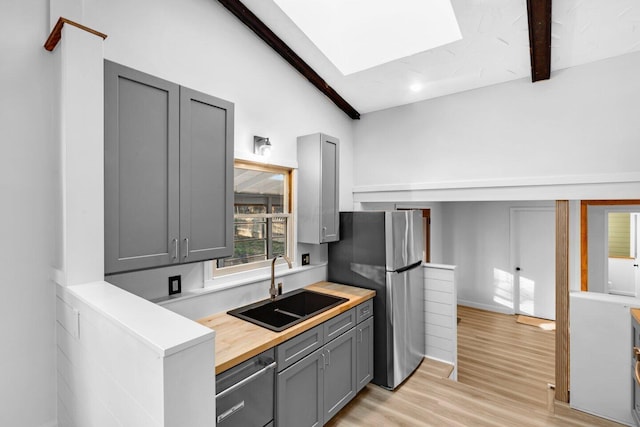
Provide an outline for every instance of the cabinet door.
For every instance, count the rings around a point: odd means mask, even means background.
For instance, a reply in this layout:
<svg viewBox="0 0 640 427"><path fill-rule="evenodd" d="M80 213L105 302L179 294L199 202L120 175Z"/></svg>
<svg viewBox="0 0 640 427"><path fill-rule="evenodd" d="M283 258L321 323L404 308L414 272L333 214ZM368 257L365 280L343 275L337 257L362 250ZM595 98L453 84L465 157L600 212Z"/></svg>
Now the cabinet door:
<svg viewBox="0 0 640 427"><path fill-rule="evenodd" d="M278 374L277 379L276 425L280 427L308 427L312 426L319 427L324 424L323 415L324 361L325 357L321 348Z"/></svg>
<svg viewBox="0 0 640 427"><path fill-rule="evenodd" d="M368 384L373 378L373 338L373 317L369 317L367 320L357 325L356 330L356 338L357 346L356 350L357 362L357 393Z"/></svg>
<svg viewBox="0 0 640 427"><path fill-rule="evenodd" d="M339 241L339 184L338 180L339 162L338 139L322 134L321 135L321 206L320 219L321 231L320 243Z"/></svg>
<svg viewBox="0 0 640 427"><path fill-rule="evenodd" d="M179 193L179 87L172 83L105 60L105 141L105 274L166 265L179 262L177 251L179 232L178 205Z"/></svg>
<svg viewBox="0 0 640 427"><path fill-rule="evenodd" d="M324 421L326 422L348 403L356 394L357 385L356 382L356 341L355 328L352 329L324 346L326 364L325 368L324 389Z"/></svg>
<svg viewBox="0 0 640 427"><path fill-rule="evenodd" d="M191 262L218 258L233 255L233 126L234 106L230 102L186 88L180 87L180 224L181 262Z"/></svg>
<svg viewBox="0 0 640 427"><path fill-rule="evenodd" d="M339 181L338 177L339 167L339 139L323 134L318 133L298 137L297 141L298 175L298 242L317 244L339 240Z"/></svg>

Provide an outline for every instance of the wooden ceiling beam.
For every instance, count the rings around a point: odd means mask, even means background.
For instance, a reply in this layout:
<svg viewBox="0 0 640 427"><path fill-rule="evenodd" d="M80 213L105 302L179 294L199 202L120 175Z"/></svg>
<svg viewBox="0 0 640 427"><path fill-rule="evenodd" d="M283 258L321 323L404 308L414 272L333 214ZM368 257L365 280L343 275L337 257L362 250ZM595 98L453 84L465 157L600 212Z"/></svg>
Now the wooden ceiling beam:
<svg viewBox="0 0 640 427"><path fill-rule="evenodd" d="M551 66L551 24L552 0L527 0L527 6L529 34L532 82L549 79Z"/></svg>
<svg viewBox="0 0 640 427"><path fill-rule="evenodd" d="M281 39L265 24L239 0L217 0L264 41L292 66L296 69L352 119L360 119L360 114L328 84L301 58Z"/></svg>

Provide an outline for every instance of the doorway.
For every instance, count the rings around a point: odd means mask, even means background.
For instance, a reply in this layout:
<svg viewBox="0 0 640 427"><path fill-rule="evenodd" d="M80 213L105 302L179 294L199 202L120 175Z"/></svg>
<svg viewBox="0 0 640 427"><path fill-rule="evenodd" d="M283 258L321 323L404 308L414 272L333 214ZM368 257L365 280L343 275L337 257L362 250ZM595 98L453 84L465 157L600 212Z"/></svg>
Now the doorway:
<svg viewBox="0 0 640 427"><path fill-rule="evenodd" d="M515 314L519 314L546 319L555 320L555 208L510 208L510 229L511 263L513 270L513 307Z"/></svg>
<svg viewBox="0 0 640 427"><path fill-rule="evenodd" d="M581 205L581 290L585 291L607 293L631 296L640 296L640 269L638 259L639 225L640 200L582 200ZM609 233L610 229L615 229L610 239Z"/></svg>

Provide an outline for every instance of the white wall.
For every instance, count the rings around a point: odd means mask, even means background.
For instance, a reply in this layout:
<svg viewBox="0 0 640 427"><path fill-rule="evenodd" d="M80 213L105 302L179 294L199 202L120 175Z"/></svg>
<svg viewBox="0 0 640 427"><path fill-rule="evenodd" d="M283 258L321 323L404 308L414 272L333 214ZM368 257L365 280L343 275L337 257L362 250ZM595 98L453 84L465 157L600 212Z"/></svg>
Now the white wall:
<svg viewBox="0 0 640 427"><path fill-rule="evenodd" d="M633 346L630 308L639 307L638 299L634 298L586 292L571 292L570 297L570 362L571 406L576 409L616 421L630 426L634 424L631 413L633 377L632 378Z"/></svg>
<svg viewBox="0 0 640 427"><path fill-rule="evenodd" d="M52 247L55 229L52 217L54 204L54 167L57 161L54 150L53 101L54 92L53 57L42 46L48 35L48 10L45 2L38 0L5 0L0 3L0 120L2 151L0 158L0 196L2 200L0 214L0 266L3 273L0 286L3 296L0 301L0 340L2 347L0 354L0 371L2 375L0 390L0 426L54 426L56 421L55 287L49 280L49 268L54 259Z"/></svg>
<svg viewBox="0 0 640 427"><path fill-rule="evenodd" d="M356 125L354 168L354 183L356 187L373 186L416 188L423 184L429 188L446 188L453 183L483 180L488 187L518 181L540 184L575 182L602 182L623 176L638 182L640 147L638 143L640 107L640 81L636 77L640 68L640 52L552 73L550 80L532 84L528 78L364 115ZM580 199L567 189L565 197L532 195L527 188L518 190L516 199ZM601 198L611 198L611 194L603 193Z"/></svg>
<svg viewBox="0 0 640 427"><path fill-rule="evenodd" d="M191 0L186 1L163 0L161 8L157 1L143 0L134 3L124 0L109 1L90 0L84 2L85 23L109 35L104 44L105 58L206 93L220 97L235 103L235 151L242 154L253 153L253 135L269 136L273 144L271 162L278 164L296 164L296 137L320 131L338 137L341 142L341 195L340 200L341 206L351 206L352 121L339 109L218 2Z"/></svg>
<svg viewBox="0 0 640 427"><path fill-rule="evenodd" d="M209 315L229 310L250 303L267 298L270 285L270 271L263 271L255 275L253 280L238 285L204 289L200 292L181 298L167 300L157 303L168 309L190 319L196 320ZM327 274L326 265L301 268L293 274L289 274L285 266L278 266L276 270L276 283L283 283L283 291L288 292L326 279Z"/></svg>
<svg viewBox="0 0 640 427"><path fill-rule="evenodd" d="M451 202L443 203L443 232L444 263L456 265L456 274L458 301L461 304L489 310L513 314L512 294L513 290L513 270L510 259L510 208L555 206L554 202L544 201L514 202ZM511 305L500 303L502 300L511 301Z"/></svg>
<svg viewBox="0 0 640 427"><path fill-rule="evenodd" d="M588 206L587 210L588 256L588 285L589 291L602 293L606 291L605 262L607 258L607 254L605 250L607 246L606 241L607 237L606 233L607 227L607 216L605 212L605 206Z"/></svg>
<svg viewBox="0 0 640 427"><path fill-rule="evenodd" d="M297 136L321 131L340 138L340 208L344 211L353 207L352 190L353 124L349 118L261 40L217 2L193 0L185 1L165 0L160 7L157 1L144 0L133 3L123 0L106 2L91 0L84 2L83 23L109 35L104 44L105 58L209 94L229 100L235 104L235 145L236 157L252 159L253 135L269 136L273 144L271 163L289 166L297 166L296 143ZM181 273L183 290L202 288L202 263L190 265L108 277L108 281L146 298L157 298L168 294L167 277ZM317 250L301 245L295 260L304 252L312 252L312 262L326 261L325 250Z"/></svg>

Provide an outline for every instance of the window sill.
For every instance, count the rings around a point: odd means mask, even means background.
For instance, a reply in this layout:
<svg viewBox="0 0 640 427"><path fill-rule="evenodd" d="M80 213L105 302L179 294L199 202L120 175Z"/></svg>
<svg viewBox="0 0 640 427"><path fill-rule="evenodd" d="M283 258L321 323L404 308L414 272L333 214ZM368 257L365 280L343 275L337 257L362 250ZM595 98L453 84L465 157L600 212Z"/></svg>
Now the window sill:
<svg viewBox="0 0 640 427"><path fill-rule="evenodd" d="M150 301L159 305L163 305L196 297L207 294L214 293L263 281L267 281L271 279L270 267L231 274L213 279L206 279L202 288L185 291L178 295L164 296ZM328 264L324 263L302 266L295 266L291 270L282 265L276 266L276 274L278 278L318 268L323 268Z"/></svg>

